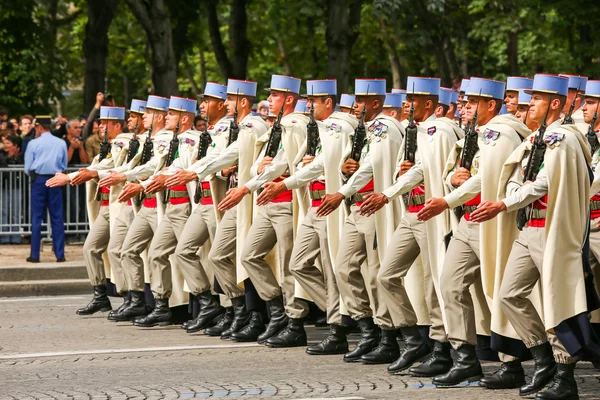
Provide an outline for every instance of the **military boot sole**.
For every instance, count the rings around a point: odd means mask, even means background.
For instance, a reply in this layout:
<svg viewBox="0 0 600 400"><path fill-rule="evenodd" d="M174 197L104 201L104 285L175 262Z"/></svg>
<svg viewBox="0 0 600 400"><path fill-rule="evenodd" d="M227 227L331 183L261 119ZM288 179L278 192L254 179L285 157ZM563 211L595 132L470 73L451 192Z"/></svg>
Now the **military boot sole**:
<svg viewBox="0 0 600 400"><path fill-rule="evenodd" d="M107 312L112 310L112 307L110 306L105 306L107 307L103 307L97 310L91 311L82 311L78 310L77 309L76 314L82 316L92 315L98 312Z"/></svg>
<svg viewBox="0 0 600 400"><path fill-rule="evenodd" d="M224 329L222 330L214 330L216 329L210 330L214 327L212 327L204 330L204 334L205 334L208 336L214 337L218 336L222 336L222 333L230 327L224 327Z"/></svg>
<svg viewBox="0 0 600 400"><path fill-rule="evenodd" d="M307 342L305 341L303 342L291 344L285 343L287 344L274 344L266 342L265 345L266 347L273 348L283 348L300 347L307 346Z"/></svg>
<svg viewBox="0 0 600 400"><path fill-rule="evenodd" d="M452 365L449 365L447 369L440 370L435 372L429 372L431 373L425 372L413 371L409 369L409 373L414 377L420 377L433 378L433 377L445 374L452 368Z"/></svg>
<svg viewBox="0 0 600 400"><path fill-rule="evenodd" d="M230 340L237 342L243 342L241 343L252 342L256 342L257 340L257 338L249 338L251 337L245 338L241 338L230 336Z"/></svg>
<svg viewBox="0 0 600 400"><path fill-rule="evenodd" d="M478 374L480 375L475 375L462 380L458 382L436 382L435 379L431 382L437 387L443 388L448 387L455 387L462 384L466 382L469 383L478 382L483 376L483 374Z"/></svg>
<svg viewBox="0 0 600 400"><path fill-rule="evenodd" d="M399 356L398 354L396 357L392 356L388 359L383 359L373 360L365 359L361 358L360 360L362 364L369 365L373 365L390 364L397 360Z"/></svg>
<svg viewBox="0 0 600 400"><path fill-rule="evenodd" d="M422 362L429 357L429 353L428 353L421 356L411 363L401 368L393 370L393 371L389 369L386 371L390 374L399 374L409 369L414 366L414 364L418 362Z"/></svg>
<svg viewBox="0 0 600 400"><path fill-rule="evenodd" d="M162 322L143 323L137 322L133 322L133 325L137 327L150 327L163 326L167 326L172 325L172 322L170 321L160 321Z"/></svg>
<svg viewBox="0 0 600 400"><path fill-rule="evenodd" d="M309 355L317 355L315 356L324 355L336 355L345 354L350 350L346 347L345 349L336 349L327 351L313 350L309 348L306 349L306 353Z"/></svg>
<svg viewBox="0 0 600 400"><path fill-rule="evenodd" d="M206 320L203 324L197 325L191 328L189 326L193 324L190 324L186 329L186 333L191 334L189 333L194 333L199 332L212 327L216 324L218 318L219 318L224 314L222 313L219 314L211 318Z"/></svg>
<svg viewBox="0 0 600 400"><path fill-rule="evenodd" d="M483 387L492 390L513 389L517 389L521 387L526 383L524 379L523 381L519 382L504 382L506 383L500 382L486 382L480 381L478 386Z"/></svg>

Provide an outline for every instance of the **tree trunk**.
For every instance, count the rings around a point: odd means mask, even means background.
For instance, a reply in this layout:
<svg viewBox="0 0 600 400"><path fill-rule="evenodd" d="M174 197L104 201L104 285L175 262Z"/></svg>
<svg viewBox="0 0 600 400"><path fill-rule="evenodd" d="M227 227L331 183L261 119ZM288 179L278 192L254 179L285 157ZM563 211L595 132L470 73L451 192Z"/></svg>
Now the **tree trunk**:
<svg viewBox="0 0 600 400"><path fill-rule="evenodd" d="M233 67L231 61L230 61L223 43L220 31L220 24L218 19L217 6L218 0L207 0L206 5L207 17L209 34L216 60L220 67L225 80L233 76Z"/></svg>
<svg viewBox="0 0 600 400"><path fill-rule="evenodd" d="M83 44L83 53L85 61L83 113L88 113L93 107L95 103L96 93L104 91L104 84L106 73L106 59L108 55L108 30L114 16L114 12L118 4L118 0L87 0L88 12L88 21L85 28L85 38Z"/></svg>
<svg viewBox="0 0 600 400"><path fill-rule="evenodd" d="M327 76L337 79L338 92L343 93L347 91L349 84L350 58L352 47L358 38L361 13L363 0L328 0L328 20L326 32L326 41L328 49L328 55Z"/></svg>
<svg viewBox="0 0 600 400"><path fill-rule="evenodd" d="M232 49L231 72L231 78L242 79L246 79L247 75L247 68L248 60L251 50L251 44L247 36L247 17L246 6L247 0L234 0L232 1L229 25L229 30L230 44Z"/></svg>
<svg viewBox="0 0 600 400"><path fill-rule="evenodd" d="M186 76L188 80L190 83L192 91L193 92L195 97L198 98L202 94L198 87L198 86L195 81L193 71L187 57L187 55L183 55L182 59L185 71Z"/></svg>
<svg viewBox="0 0 600 400"><path fill-rule="evenodd" d="M509 75L515 76L519 75L518 56L518 33L515 31L510 31L507 35L507 53L509 68Z"/></svg>
<svg viewBox="0 0 600 400"><path fill-rule="evenodd" d="M204 50L201 46L199 53L200 63L200 68L201 80L200 84L201 86L201 90L203 91L205 87L207 82L206 63Z"/></svg>
<svg viewBox="0 0 600 400"><path fill-rule="evenodd" d="M125 0L132 12L147 34L152 51L151 64L152 62L152 79L155 89L155 94L166 97L179 94L177 79L177 68L173 46L172 33L172 29L168 13L163 0L154 0L150 2L142 0Z"/></svg>
<svg viewBox="0 0 600 400"><path fill-rule="evenodd" d="M291 67L288 61L286 52L285 47L283 41L280 36L277 39L277 44L280 55L281 62L282 62L284 67L285 75L292 76L292 72Z"/></svg>

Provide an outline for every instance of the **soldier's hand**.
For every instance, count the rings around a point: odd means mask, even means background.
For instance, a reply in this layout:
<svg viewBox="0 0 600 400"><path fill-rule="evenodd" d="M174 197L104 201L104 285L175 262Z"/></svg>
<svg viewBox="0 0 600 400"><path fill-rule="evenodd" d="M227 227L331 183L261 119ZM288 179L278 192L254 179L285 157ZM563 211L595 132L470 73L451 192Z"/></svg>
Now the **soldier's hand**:
<svg viewBox="0 0 600 400"><path fill-rule="evenodd" d="M129 200L138 194L142 193L144 190L143 186L141 184L133 183L127 183L129 184L125 185L122 191L117 200L119 202L125 202Z"/></svg>
<svg viewBox="0 0 600 400"><path fill-rule="evenodd" d="M421 221L426 221L440 214L445 210L449 208L449 206L445 199L441 198L432 198L427 200L423 208L419 211L417 215L417 219Z"/></svg>
<svg viewBox="0 0 600 400"><path fill-rule="evenodd" d="M234 173L237 167L237 165L235 165L228 168L226 168L221 171L222 176L224 177L228 177L233 173Z"/></svg>
<svg viewBox="0 0 600 400"><path fill-rule="evenodd" d="M55 187L64 186L70 182L70 179L68 175L63 173L56 173L54 177L46 181L46 186L49 187Z"/></svg>
<svg viewBox="0 0 600 400"><path fill-rule="evenodd" d="M303 166L305 166L309 164L314 160L315 156L313 156L305 155L302 160Z"/></svg>
<svg viewBox="0 0 600 400"><path fill-rule="evenodd" d="M454 187L458 187L460 186L471 177L470 171L465 168L461 167L456 170L451 179L451 182Z"/></svg>
<svg viewBox="0 0 600 400"><path fill-rule="evenodd" d="M398 174L398 176L404 175L404 174L415 164L407 160L406 160L401 163L401 165L400 170Z"/></svg>
<svg viewBox="0 0 600 400"><path fill-rule="evenodd" d="M477 208L474 212L470 214L470 218L471 222L475 222L479 223L487 221L492 219L496 217L500 213L506 210L506 205L501 201L494 201L496 202L488 201L483 201Z"/></svg>
<svg viewBox="0 0 600 400"><path fill-rule="evenodd" d="M360 214L367 217L372 215L379 210L385 206L389 201L388 197L382 193L372 193L365 196L363 203L360 208Z"/></svg>
<svg viewBox="0 0 600 400"><path fill-rule="evenodd" d="M127 179L125 175L125 174L112 171L109 171L110 174L106 177L100 180L98 184L101 187L108 187L113 186L126 181Z"/></svg>
<svg viewBox="0 0 600 400"><path fill-rule="evenodd" d="M322 203L319 207L316 212L317 216L327 216L339 207L341 203L345 198L344 195L338 192L333 194L326 194L322 199Z"/></svg>
<svg viewBox="0 0 600 400"><path fill-rule="evenodd" d="M146 186L145 191L147 193L155 193L165 189L167 187L165 183L168 177L164 175L160 174L153 177L151 182Z"/></svg>
<svg viewBox="0 0 600 400"><path fill-rule="evenodd" d="M267 204L283 191L287 190L287 186L283 182L267 182L262 186L263 190L257 199L256 203L259 207Z"/></svg>
<svg viewBox="0 0 600 400"><path fill-rule="evenodd" d="M230 209L236 206L242 200L244 196L250 193L250 191L247 187L243 186L242 187L229 189L227 193L225 198L219 203L218 208L219 211L225 211Z"/></svg>
<svg viewBox="0 0 600 400"><path fill-rule="evenodd" d="M95 178L98 178L98 172L87 169L83 168L85 169L80 169L78 174L71 180L71 184L72 186L76 186Z"/></svg>
<svg viewBox="0 0 600 400"><path fill-rule="evenodd" d="M97 108L99 109L102 105L105 99L105 97L103 93L102 92L98 92L96 96L96 99L95 108Z"/></svg>
<svg viewBox="0 0 600 400"><path fill-rule="evenodd" d="M165 184L168 188L169 187L184 185L197 179L198 177L195 172L182 170L178 170L174 175L167 177Z"/></svg>
<svg viewBox="0 0 600 400"><path fill-rule="evenodd" d="M266 167L272 163L273 159L274 158L270 157L265 156L261 161L257 169L258 174L261 174L265 167Z"/></svg>
<svg viewBox="0 0 600 400"><path fill-rule="evenodd" d="M358 162L354 160L349 158L343 164L341 168L342 173L346 175L350 175L354 174L359 167L359 163Z"/></svg>

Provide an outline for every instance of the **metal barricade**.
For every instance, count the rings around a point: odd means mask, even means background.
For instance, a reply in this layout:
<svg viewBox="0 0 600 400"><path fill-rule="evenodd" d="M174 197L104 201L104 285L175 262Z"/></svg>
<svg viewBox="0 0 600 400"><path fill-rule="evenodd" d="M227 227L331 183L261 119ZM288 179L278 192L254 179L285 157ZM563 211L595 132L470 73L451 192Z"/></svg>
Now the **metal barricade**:
<svg viewBox="0 0 600 400"><path fill-rule="evenodd" d="M0 208L1 212L0 225L0 243L18 243L21 236L31 236L31 190L30 179L25 173L22 165L0 168L0 181L1 185L0 198ZM67 185L63 189L63 215L66 235L83 235L89 233L89 226L86 205L86 184L76 186ZM49 222L49 215L47 211L42 224L42 236L49 240L51 236L51 228ZM76 171L85 165L74 165L67 168L66 174Z"/></svg>

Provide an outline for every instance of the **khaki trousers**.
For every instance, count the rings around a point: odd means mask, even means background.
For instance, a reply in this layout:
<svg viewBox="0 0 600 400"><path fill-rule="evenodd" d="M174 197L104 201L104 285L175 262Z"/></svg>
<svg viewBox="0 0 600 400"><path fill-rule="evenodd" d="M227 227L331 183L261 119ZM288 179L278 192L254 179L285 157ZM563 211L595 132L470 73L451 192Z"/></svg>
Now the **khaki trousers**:
<svg viewBox="0 0 600 400"><path fill-rule="evenodd" d="M152 208L142 207L133 220L129 230L125 238L121 251L122 257L121 256L122 265L130 285L130 290L135 291L144 291L145 287L144 272L144 263L141 255L151 240L157 227L157 208Z"/></svg>
<svg viewBox="0 0 600 400"><path fill-rule="evenodd" d="M111 232L107 250L111 268L111 273L118 292L121 293L131 290L131 285L127 278L122 265L121 256L122 245L127 234L130 228L135 215L132 206L127 205L122 207L121 211L115 220Z"/></svg>
<svg viewBox="0 0 600 400"><path fill-rule="evenodd" d="M226 296L233 298L244 296L245 292L243 288L237 285L236 260L237 217L237 209L233 208L225 212L217 228L210 252L208 257L214 268L214 273L219 284Z"/></svg>
<svg viewBox="0 0 600 400"><path fill-rule="evenodd" d="M595 219L590 222L590 234L589 238L590 244L590 263L592 271L594 275L595 287L597 292L600 293L600 227L599 229L600 219ZM600 323L600 309L590 312L590 321L595 324Z"/></svg>
<svg viewBox="0 0 600 400"><path fill-rule="evenodd" d="M447 342L441 309L433 283L429 263L425 223L417 220L416 214L407 212L398 227L395 231L387 248L378 276L378 280L382 288L381 292L386 303L395 306L389 307L393 325L397 327L405 327L417 325L417 318L404 286L403 279L420 254L424 273L425 296L432 324L429 335L431 339L441 342Z"/></svg>
<svg viewBox="0 0 600 400"><path fill-rule="evenodd" d="M499 293L502 308L510 322L521 339L528 348L542 344L550 340L556 362L563 364L575 363L577 359L570 356L562 344L554 334L546 331L542 320L528 297L539 280L543 261L543 256L545 245L545 228L525 227L513 245L504 274Z"/></svg>
<svg viewBox="0 0 600 400"><path fill-rule="evenodd" d="M295 298L295 281L290 271L289 266L293 245L293 215L291 202L284 203L270 203L265 206L258 207L258 211L247 237L241 256L242 265L247 272L259 295L265 301L272 300L283 293L286 311L287 315L305 315L308 311L308 305L305 301ZM278 273L281 285L277 280L269 265L265 260L266 255L273 249L277 245L278 253L279 269Z"/></svg>
<svg viewBox="0 0 600 400"><path fill-rule="evenodd" d="M209 238L213 239L217 227L215 211L213 205L203 205L199 204L189 216L180 236L174 253L177 263L192 294L197 295L211 289L211 283L201 262L198 253L199 250Z"/></svg>
<svg viewBox="0 0 600 400"><path fill-rule="evenodd" d="M152 240L149 251L149 264L151 289L156 299L168 299L172 292L172 278L171 265L169 258L174 252L191 211L191 203L176 204L167 204L165 214L157 228Z"/></svg>
<svg viewBox="0 0 600 400"><path fill-rule="evenodd" d="M343 227L341 237L342 237L335 263L335 273L341 298L351 317L356 320L364 318L373 317L376 323L382 327L391 329L393 325L388 308L378 286L377 276L380 268L380 262L378 252L375 247L376 241L376 223L374 217L361 216L359 207L352 205ZM395 303L390 303L395 307Z"/></svg>
<svg viewBox="0 0 600 400"><path fill-rule="evenodd" d="M110 234L109 207L101 205L98 216L91 227L84 244L83 249L84 258L89 279L92 286L102 285L106 284L106 275L104 266L103 255L107 248L109 240Z"/></svg>
<svg viewBox="0 0 600 400"><path fill-rule="evenodd" d="M318 217L316 213L317 207L311 207L297 232L291 258L291 272L298 282L321 310L327 312L327 319L329 324L341 325L342 321L340 310L339 294L329 250L326 217ZM320 254L322 272L315 264ZM289 317L296 318L301 318L305 315L296 314Z"/></svg>
<svg viewBox="0 0 600 400"><path fill-rule="evenodd" d="M461 218L458 227L454 233L447 251L440 280L446 318L448 339L455 349L466 343L473 345L477 345L477 336L473 301L469 288L481 277L480 258L480 224L467 222L464 218Z"/></svg>

